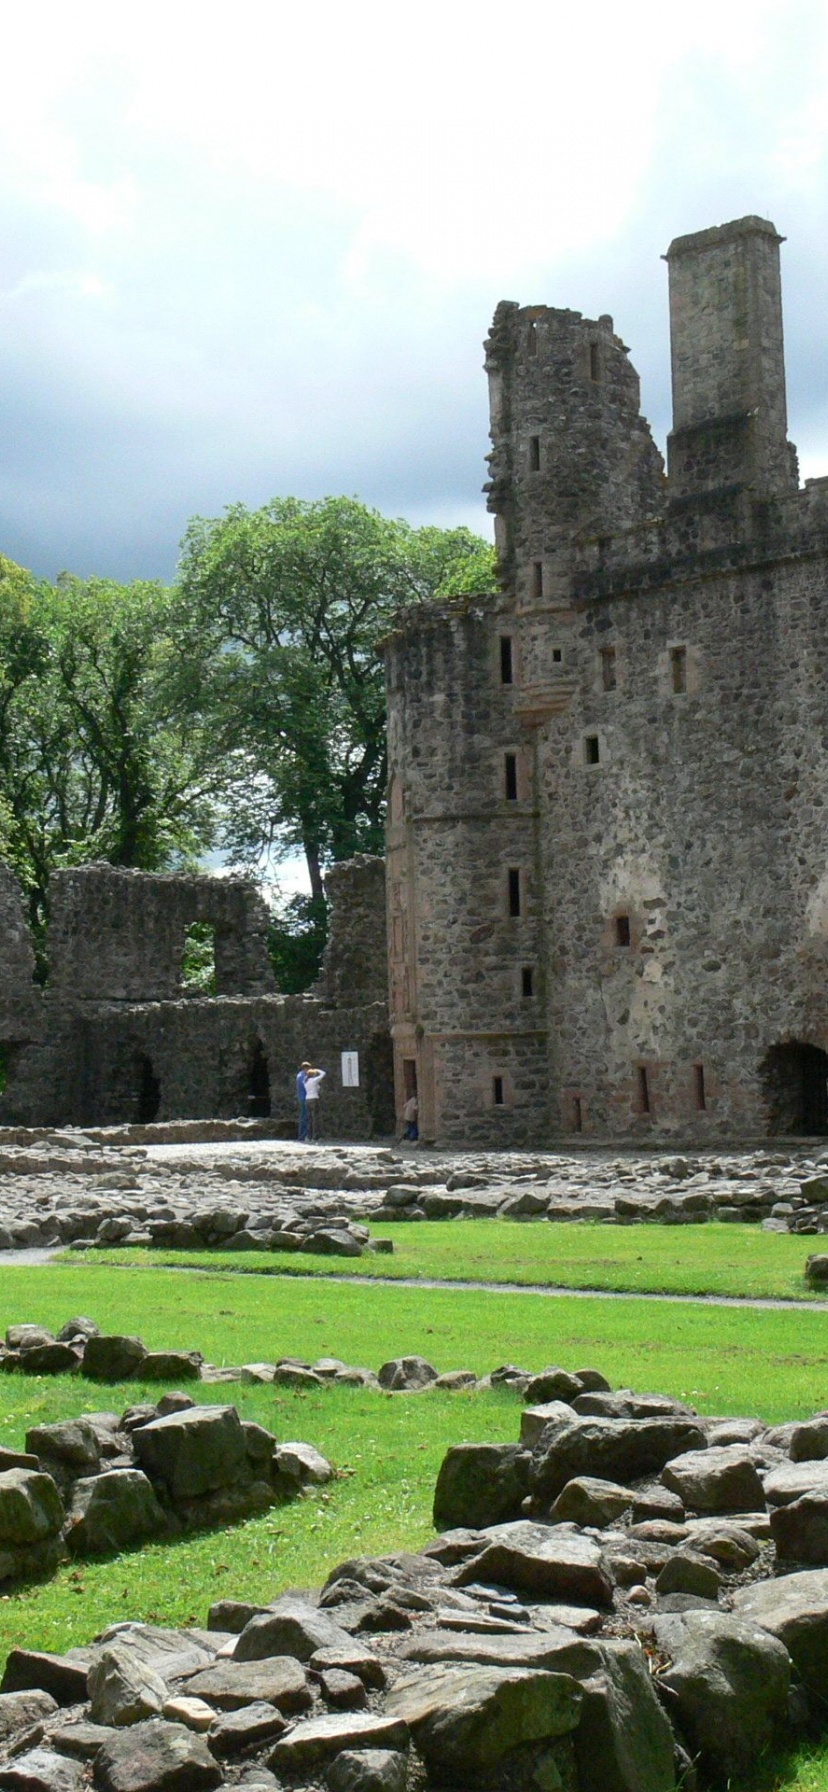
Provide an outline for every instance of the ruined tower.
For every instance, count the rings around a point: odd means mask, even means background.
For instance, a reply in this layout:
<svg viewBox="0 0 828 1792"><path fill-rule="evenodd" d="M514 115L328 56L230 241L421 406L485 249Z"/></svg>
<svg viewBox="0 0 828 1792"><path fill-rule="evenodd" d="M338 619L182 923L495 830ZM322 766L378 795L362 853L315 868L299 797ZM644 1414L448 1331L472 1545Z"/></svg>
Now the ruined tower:
<svg viewBox="0 0 828 1792"><path fill-rule="evenodd" d="M392 1011L398 1102L417 1084L424 1135L451 1142L539 1143L558 1134L685 1136L699 1141L796 1127L828 1131L828 862L823 819L828 799L828 481L810 481L800 493L786 427L778 232L753 216L673 242L669 250L674 416L668 478L638 407L638 379L608 316L590 322L575 311L499 305L485 352L491 395L490 507L495 512L501 591L406 612L387 643L391 785L388 835Z"/></svg>

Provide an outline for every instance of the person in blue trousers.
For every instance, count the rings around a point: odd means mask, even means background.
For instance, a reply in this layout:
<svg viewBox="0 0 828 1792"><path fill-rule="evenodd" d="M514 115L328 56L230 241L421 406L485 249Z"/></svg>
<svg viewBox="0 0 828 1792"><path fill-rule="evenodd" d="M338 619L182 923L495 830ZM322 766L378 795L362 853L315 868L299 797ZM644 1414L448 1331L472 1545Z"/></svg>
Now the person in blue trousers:
<svg viewBox="0 0 828 1792"><path fill-rule="evenodd" d="M303 1061L296 1077L296 1088L299 1111L298 1138L300 1142L306 1142L308 1133L308 1120L305 1075L313 1069L309 1061Z"/></svg>

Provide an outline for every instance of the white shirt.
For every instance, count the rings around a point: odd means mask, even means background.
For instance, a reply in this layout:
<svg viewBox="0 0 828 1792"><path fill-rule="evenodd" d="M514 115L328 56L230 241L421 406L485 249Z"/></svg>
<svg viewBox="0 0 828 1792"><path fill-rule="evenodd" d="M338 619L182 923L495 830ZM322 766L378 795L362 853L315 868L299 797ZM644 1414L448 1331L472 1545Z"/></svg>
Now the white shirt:
<svg viewBox="0 0 828 1792"><path fill-rule="evenodd" d="M305 1079L305 1094L307 1102L319 1100L319 1087L326 1073L324 1070L320 1070L317 1074L313 1076L307 1075Z"/></svg>

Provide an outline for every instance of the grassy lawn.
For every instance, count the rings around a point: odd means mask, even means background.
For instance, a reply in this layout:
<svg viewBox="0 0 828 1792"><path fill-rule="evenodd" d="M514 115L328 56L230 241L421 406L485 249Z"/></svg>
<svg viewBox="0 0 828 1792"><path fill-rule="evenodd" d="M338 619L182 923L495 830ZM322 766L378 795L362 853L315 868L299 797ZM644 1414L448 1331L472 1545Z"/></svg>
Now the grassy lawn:
<svg viewBox="0 0 828 1792"><path fill-rule="evenodd" d="M351 1260L297 1254L190 1252L167 1250L94 1252L94 1260L113 1264L186 1265L287 1276L352 1274L369 1278L430 1278L527 1284L648 1293L718 1294L760 1298L817 1299L804 1283L806 1256L821 1248L819 1239L762 1232L759 1226L715 1223L678 1227L657 1225L611 1226L594 1223L517 1222L506 1220L449 1221L383 1224L374 1231L393 1240L394 1253Z"/></svg>
<svg viewBox="0 0 828 1792"><path fill-rule="evenodd" d="M580 1298L550 1300L525 1294L342 1284L326 1280L228 1273L191 1274L148 1267L117 1270L97 1256L5 1269L0 1290L0 1327L26 1319L58 1328L72 1314L87 1313L104 1329L137 1332L150 1347L196 1346L216 1363L330 1354L375 1367L390 1356L421 1351L440 1369L468 1367L481 1373L505 1361L536 1369L555 1362L574 1369L593 1363L615 1384L675 1393L707 1412L754 1413L771 1421L808 1414L825 1405L828 1376L828 1315L818 1311L759 1311ZM228 1400L283 1438L304 1438L324 1451L342 1473L329 1490L233 1529L134 1552L111 1561L66 1567L51 1583L0 1596L0 1660L12 1643L62 1649L127 1616L172 1623L204 1622L210 1601L226 1595L266 1601L288 1586L316 1585L332 1565L350 1555L417 1546L428 1538L434 1481L443 1452L452 1442L516 1438L519 1406L513 1396L495 1392L394 1397L342 1387L300 1393L235 1385L198 1390L205 1400ZM132 1382L110 1389L73 1378L29 1378L0 1375L0 1442L19 1445L28 1425L103 1407L116 1409L163 1391ZM690 1264L714 1228L669 1231L475 1224L428 1226L429 1237L461 1236L476 1252L482 1232L513 1232L523 1242L561 1232L586 1256L590 1241L600 1252L664 1241ZM828 1792L828 1751L808 1751L756 1783L749 1791ZM714 1229L731 1244L730 1289L744 1293L741 1261L732 1245L808 1243L722 1227ZM398 1228L419 1247L425 1227ZM489 1274L499 1280L502 1266L490 1262Z"/></svg>

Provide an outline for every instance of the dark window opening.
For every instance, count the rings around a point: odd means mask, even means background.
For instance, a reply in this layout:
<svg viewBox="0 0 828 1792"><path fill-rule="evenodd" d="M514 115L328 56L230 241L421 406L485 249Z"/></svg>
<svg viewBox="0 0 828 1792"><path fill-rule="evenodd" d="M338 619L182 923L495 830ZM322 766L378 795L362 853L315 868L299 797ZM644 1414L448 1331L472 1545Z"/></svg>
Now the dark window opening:
<svg viewBox="0 0 828 1792"><path fill-rule="evenodd" d="M136 1094L135 1119L137 1124L150 1124L156 1120L160 1109L161 1097L160 1080L155 1076L151 1059L145 1054L138 1054L136 1061Z"/></svg>
<svg viewBox="0 0 828 1792"><path fill-rule="evenodd" d="M615 942L617 946L626 948L630 946L631 940L630 917L626 915L616 915L615 920Z"/></svg>
<svg viewBox="0 0 828 1792"><path fill-rule="evenodd" d="M563 661L563 651L560 647L552 648L552 661L556 664L561 664Z"/></svg>
<svg viewBox="0 0 828 1792"><path fill-rule="evenodd" d="M502 1076L495 1075L492 1080L492 1086L493 1104L497 1106L504 1105L504 1080Z"/></svg>
<svg viewBox="0 0 828 1792"><path fill-rule="evenodd" d="M534 993L534 971L532 966L523 966L521 976L522 998L529 999L533 997Z"/></svg>
<svg viewBox="0 0 828 1792"><path fill-rule="evenodd" d="M685 647L677 647L670 650L671 685L673 693L684 693L687 689L687 652Z"/></svg>
<svg viewBox="0 0 828 1792"><path fill-rule="evenodd" d="M500 677L503 684L511 685L513 681L513 657L512 638L508 636L500 636Z"/></svg>
<svg viewBox="0 0 828 1792"><path fill-rule="evenodd" d="M590 342L590 380L596 383L600 381L601 375L601 361L599 345L595 342Z"/></svg>
<svg viewBox="0 0 828 1792"><path fill-rule="evenodd" d="M828 1055L823 1049L801 1042L794 1041L776 1045L769 1050L760 1067L768 1133L775 1134L816 1136L828 1134Z"/></svg>
<svg viewBox="0 0 828 1792"><path fill-rule="evenodd" d="M589 735L585 737L584 744L585 763L588 765L597 765L600 761L600 756L599 737L596 735Z"/></svg>
<svg viewBox="0 0 828 1792"><path fill-rule="evenodd" d="M532 562L531 566L530 581L530 595L534 598L541 598L543 594L543 565L540 559Z"/></svg>
<svg viewBox="0 0 828 1792"><path fill-rule="evenodd" d="M572 1106L572 1130L579 1133L583 1131L583 1120L582 1099L574 1096Z"/></svg>
<svg viewBox="0 0 828 1792"><path fill-rule="evenodd" d="M415 1059L403 1059L403 1077L405 1101L417 1096L418 1089L417 1084L417 1065Z"/></svg>
<svg viewBox="0 0 828 1792"><path fill-rule="evenodd" d="M532 356L537 354L538 339L537 338L537 328L535 320L530 320L528 327L526 341L526 350L527 354Z"/></svg>
<svg viewBox="0 0 828 1792"><path fill-rule="evenodd" d="M706 1108L705 1073L703 1064L698 1063L693 1066L694 1088L694 1098L696 1109L703 1112Z"/></svg>
<svg viewBox="0 0 828 1792"><path fill-rule="evenodd" d="M214 924L207 922L196 922L187 928L184 941L180 978L180 986L187 994L199 996L216 995L216 930Z"/></svg>
<svg viewBox="0 0 828 1792"><path fill-rule="evenodd" d="M515 753L506 753L504 759L504 784L506 801L517 801L518 795L517 757Z"/></svg>
<svg viewBox="0 0 828 1792"><path fill-rule="evenodd" d="M641 1113L647 1114L651 1112L651 1104L648 1073L646 1066L640 1065L637 1068L637 1090L638 1108Z"/></svg>
<svg viewBox="0 0 828 1792"><path fill-rule="evenodd" d="M509 916L518 917L521 913L521 877L519 868L509 868L508 873L508 900Z"/></svg>
<svg viewBox="0 0 828 1792"><path fill-rule="evenodd" d="M604 691L611 691L616 689L617 681L616 648L608 647L601 650L602 687Z"/></svg>
<svg viewBox="0 0 828 1792"><path fill-rule="evenodd" d="M261 1039L256 1038L250 1052L248 1064L247 1093L247 1116L258 1118L268 1118L271 1113L271 1104L269 1070L268 1062Z"/></svg>
<svg viewBox="0 0 828 1792"><path fill-rule="evenodd" d="M540 470L540 438L532 435L529 439L529 470L533 472Z"/></svg>

